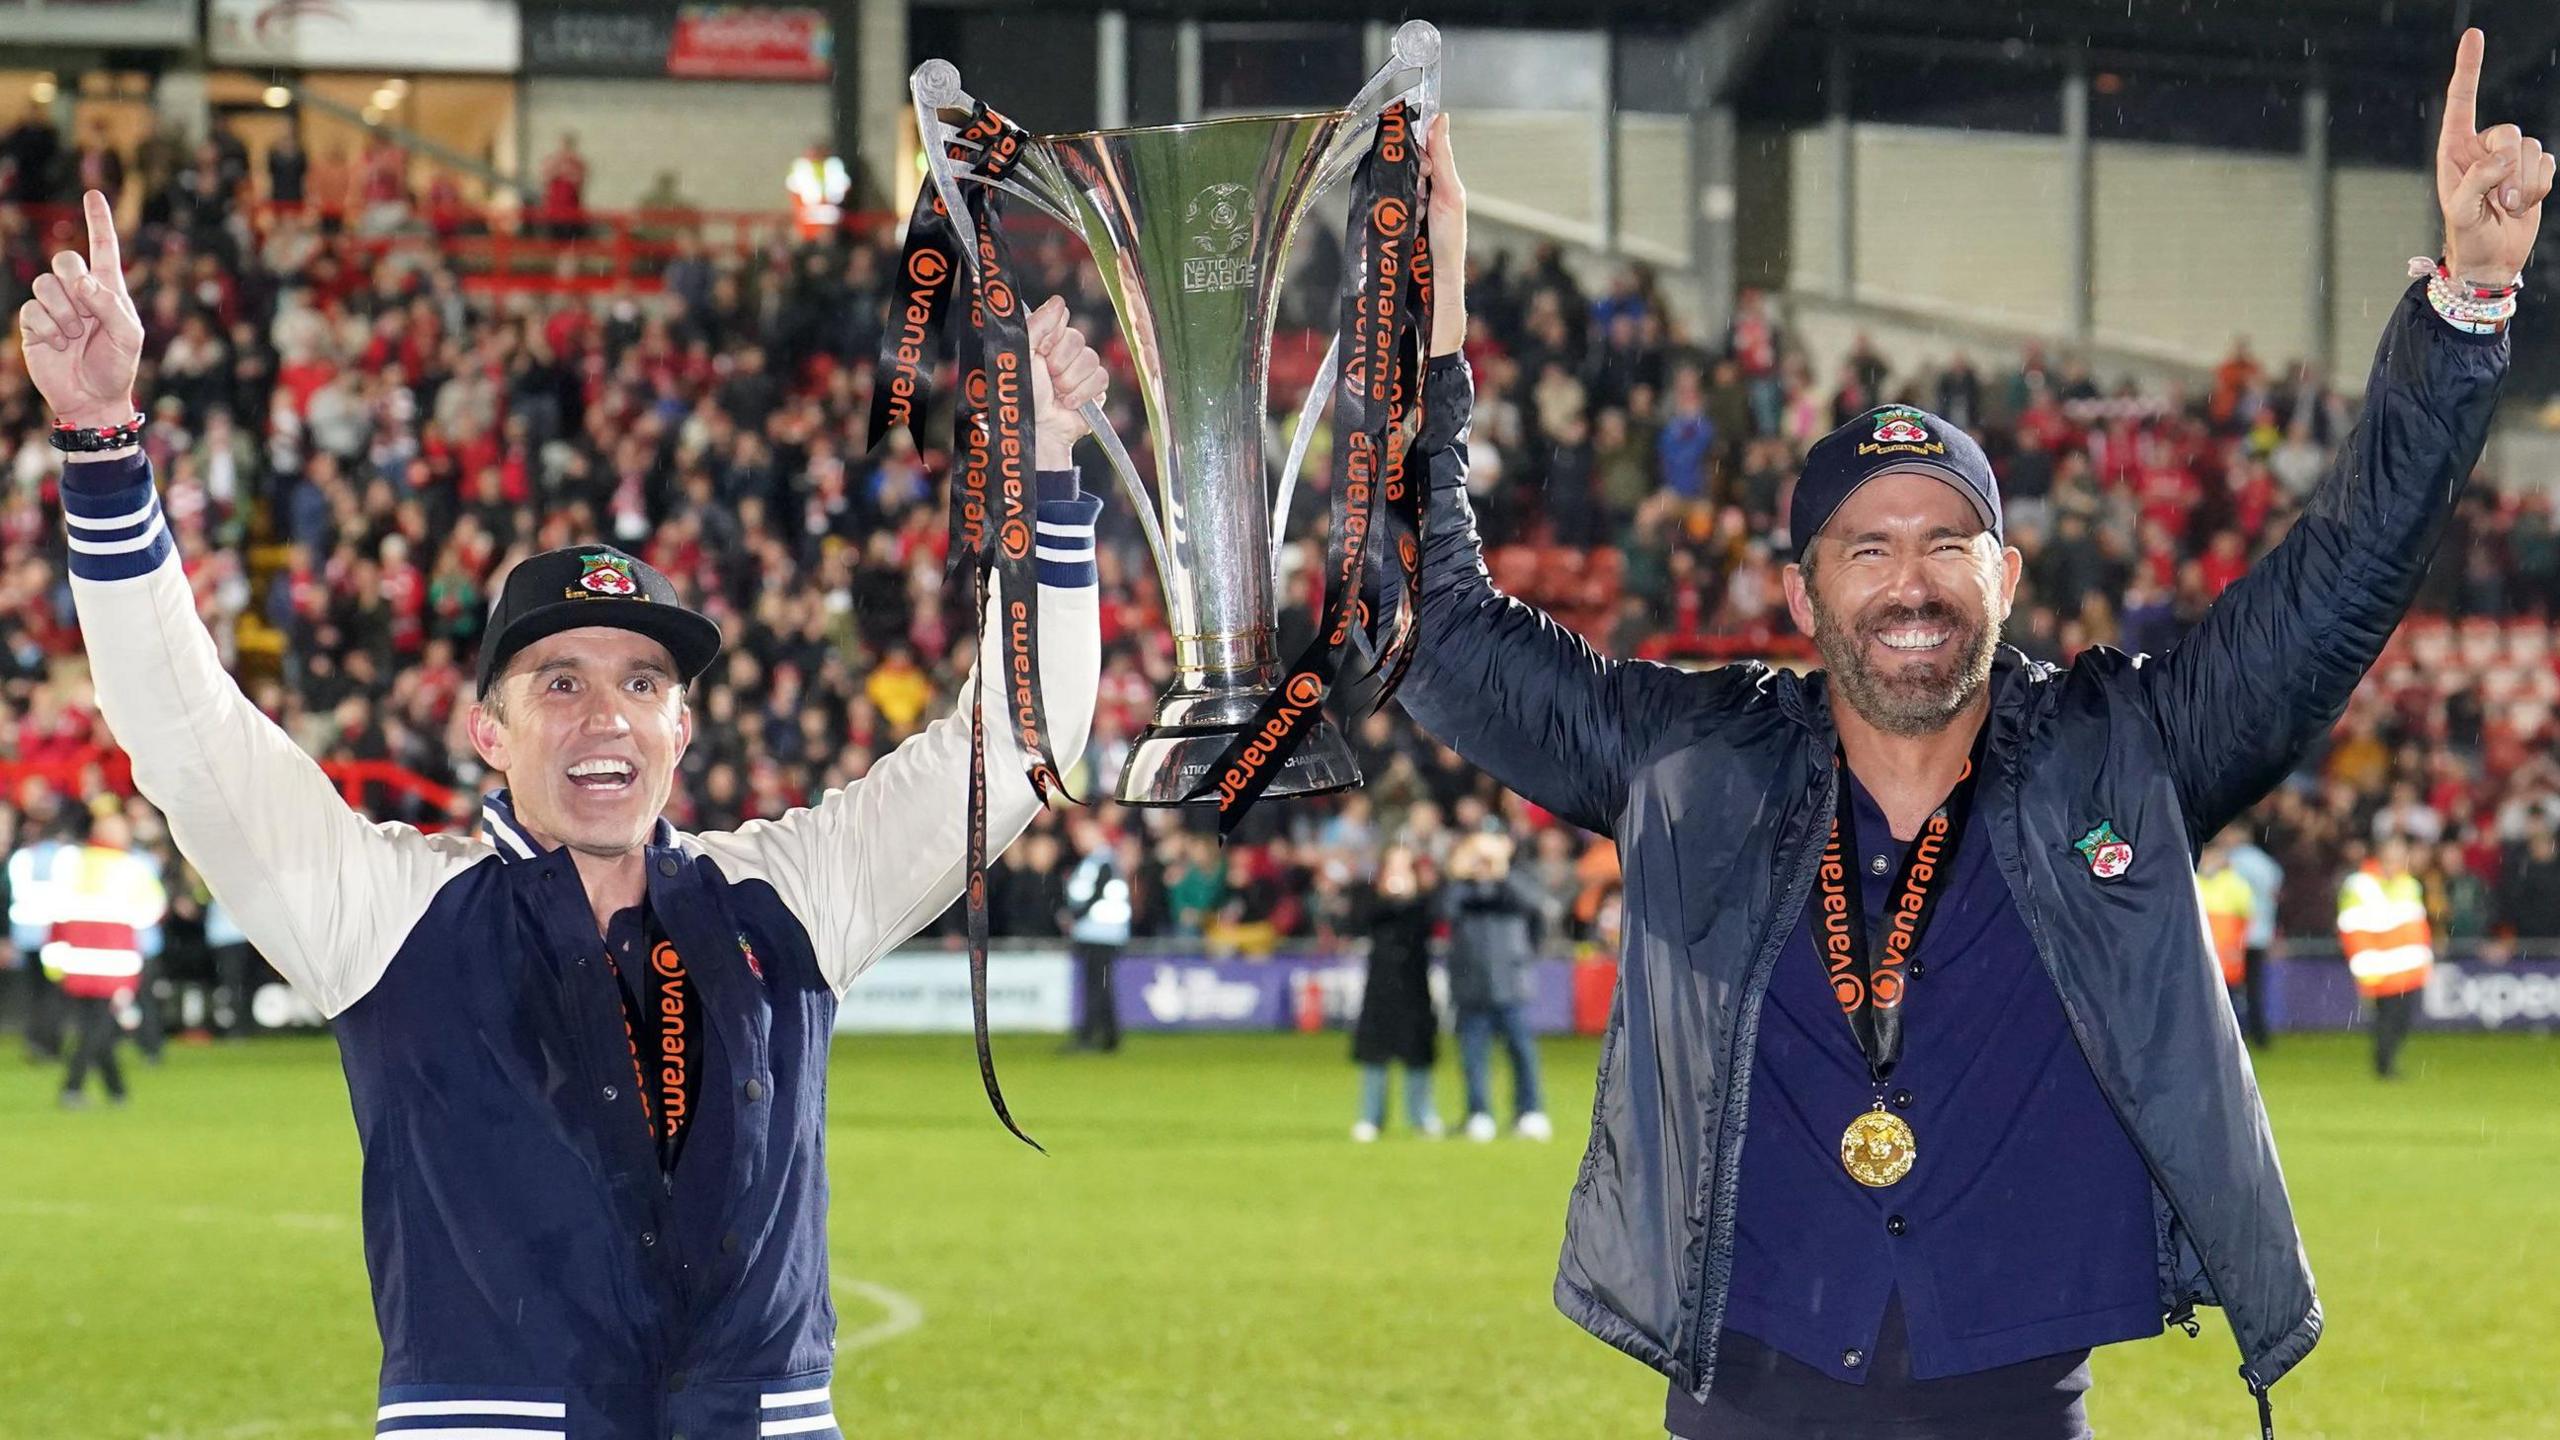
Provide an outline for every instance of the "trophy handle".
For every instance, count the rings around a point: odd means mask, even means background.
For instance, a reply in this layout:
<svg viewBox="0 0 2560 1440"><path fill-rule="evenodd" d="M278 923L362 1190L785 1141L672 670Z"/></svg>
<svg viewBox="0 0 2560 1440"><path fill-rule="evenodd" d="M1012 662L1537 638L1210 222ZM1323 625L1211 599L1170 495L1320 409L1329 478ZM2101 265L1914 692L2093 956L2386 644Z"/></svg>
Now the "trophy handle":
<svg viewBox="0 0 2560 1440"><path fill-rule="evenodd" d="M937 57L921 64L910 74L911 97L929 177L962 244L963 253L973 272L979 267L978 236L957 187L966 172L955 169L950 152L956 146L967 148L957 128L940 119L942 109L972 109L976 103L962 86L956 65ZM1085 404L1079 412L1104 450L1134 509L1160 578L1175 574L1154 509L1130 456L1099 400ZM1078 230L1067 208L1040 191L1008 179L991 181L969 173L966 177L1027 200L1071 231ZM1027 167L1015 173L1030 175L1038 173Z"/></svg>
<svg viewBox="0 0 2560 1440"><path fill-rule="evenodd" d="M1346 177L1366 152L1361 136L1385 109L1397 99L1409 99L1414 107L1414 134L1425 137L1440 110L1442 38L1435 25L1419 19L1406 22L1394 35L1389 60L1369 80L1346 108L1347 118L1320 167L1313 193L1322 193Z"/></svg>
<svg viewBox="0 0 2560 1440"><path fill-rule="evenodd" d="M1334 334L1296 417L1285 466L1282 471L1271 520L1271 573L1276 576L1286 541L1285 525L1292 496L1316 425L1331 397L1341 334Z"/></svg>
<svg viewBox="0 0 2560 1440"><path fill-rule="evenodd" d="M968 171L955 169L950 153L953 148L976 149L960 137L960 129L941 119L942 109L971 109L977 102L963 89L956 65L939 58L925 61L911 73L910 91L920 142L932 184L962 242L963 253L973 272L978 266L976 226L961 202L959 182L965 178L1023 199L1068 228L1075 226L1067 208L1045 193L1009 177L992 181Z"/></svg>
<svg viewBox="0 0 2560 1440"><path fill-rule="evenodd" d="M1176 573L1153 504L1129 454L1099 399L1085 403L1079 410L1097 442L1101 444L1131 504L1156 567L1159 583L1169 586Z"/></svg>
<svg viewBox="0 0 2560 1440"><path fill-rule="evenodd" d="M1367 151L1361 136L1396 99L1409 99L1415 107L1415 135L1425 137L1440 110L1442 38L1432 23L1417 19L1406 22L1394 35L1389 59L1360 90L1346 108L1347 119L1322 160L1312 193L1323 193L1347 176ZM1285 520L1315 425L1330 400L1340 342L1339 331L1333 337L1294 423L1287 461L1282 473L1271 520L1271 567L1276 576L1285 542Z"/></svg>

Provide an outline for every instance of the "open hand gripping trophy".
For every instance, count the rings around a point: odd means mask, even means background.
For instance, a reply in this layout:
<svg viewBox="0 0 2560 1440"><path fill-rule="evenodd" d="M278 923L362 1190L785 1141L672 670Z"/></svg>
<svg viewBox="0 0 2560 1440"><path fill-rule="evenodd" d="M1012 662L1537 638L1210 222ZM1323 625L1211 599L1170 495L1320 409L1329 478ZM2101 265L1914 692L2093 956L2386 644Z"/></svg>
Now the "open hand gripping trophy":
<svg viewBox="0 0 2560 1440"><path fill-rule="evenodd" d="M1394 631L1375 646L1379 704L1402 676L1418 599L1422 477L1405 463L1417 428L1432 259L1423 225L1421 142L1439 105L1440 33L1419 20L1398 29L1389 60L1342 110L1034 137L963 90L956 66L937 58L917 67L910 84L929 173L911 218L874 392L873 437L924 415L948 330L957 368L951 495L952 557L976 572L982 624L987 575L1001 578L1000 683L1036 788L1059 789L1060 766L1047 749L1028 596L1034 583L1024 317L999 217L1003 196L1023 201L1082 236L1095 257L1126 341L1155 443L1161 515L1099 402L1082 411L1132 501L1161 580L1174 640L1177 677L1127 758L1117 796L1130 805L1216 804L1226 834L1259 797L1319 794L1358 784L1355 757L1323 708L1368 617L1361 593L1372 538L1384 543L1404 584ZM1313 199L1346 176L1353 182L1338 331L1296 423L1275 503L1262 452L1270 337L1290 243ZM1277 649L1275 566L1291 487L1329 398L1335 427L1325 595L1315 644L1285 664ZM972 780L970 935L982 1074L1001 1117L984 1031L983 740Z"/></svg>

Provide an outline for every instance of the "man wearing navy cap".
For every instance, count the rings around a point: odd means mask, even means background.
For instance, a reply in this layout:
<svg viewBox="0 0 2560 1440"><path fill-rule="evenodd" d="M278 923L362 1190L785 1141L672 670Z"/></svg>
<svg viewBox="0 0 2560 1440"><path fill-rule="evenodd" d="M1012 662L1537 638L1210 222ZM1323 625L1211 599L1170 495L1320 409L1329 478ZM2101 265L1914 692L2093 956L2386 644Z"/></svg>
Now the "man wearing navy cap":
<svg viewBox="0 0 2560 1440"><path fill-rule="evenodd" d="M1982 449L1943 418L1904 405L1871 408L1811 447L1791 504L1786 599L1824 664L1803 676L1752 662L1699 673L1610 658L1489 583L1464 485L1470 391L1459 267L1442 268L1419 447L1430 468L1418 646L1401 698L1424 728L1539 806L1617 841L1625 880L1623 956L1588 1150L1571 1198L1554 1295L1568 1316L1670 1379L1665 1424L1681 1440L2077 1440L2091 1349L2223 1308L2268 1430L2268 1389L2312 1349L2323 1322L2267 1123L2206 933L2192 866L2198 846L2275 784L2326 733L2409 604L2484 441L2508 353L2503 333L2552 178L2552 161L2511 126L2473 128L2482 40L2462 39L2438 153L2446 252L2390 318L2356 429L2291 532L2168 654L2138 659L2101 647L2058 669L1999 646L2021 570ZM1464 204L1444 128L1429 145L1433 244L1464 255Z"/></svg>
<svg viewBox="0 0 2560 1440"><path fill-rule="evenodd" d="M133 393L142 338L106 199L86 195L89 254L57 253L18 316L30 375L55 415L72 589L102 711L178 845L264 957L334 1024L364 1153L363 1229L382 1348L376 1436L588 1440L840 1436L833 1412L824 1080L837 999L869 965L960 896L965 868L972 723L965 704L874 764L867 776L786 813L723 832L682 833L661 815L693 726L686 690L718 655L721 633L648 564L606 544L555 549L513 567L490 621L468 725L473 747L507 783L485 799L478 834L436 835L367 820L229 677L201 620L140 448ZM1092 539L1100 501L1080 496L1069 453L1105 383L1100 364L1054 300L1031 317L1041 668L1058 755L1079 754L1090 722L1100 657ZM987 836L1000 849L1039 809L1001 694L989 688Z"/></svg>

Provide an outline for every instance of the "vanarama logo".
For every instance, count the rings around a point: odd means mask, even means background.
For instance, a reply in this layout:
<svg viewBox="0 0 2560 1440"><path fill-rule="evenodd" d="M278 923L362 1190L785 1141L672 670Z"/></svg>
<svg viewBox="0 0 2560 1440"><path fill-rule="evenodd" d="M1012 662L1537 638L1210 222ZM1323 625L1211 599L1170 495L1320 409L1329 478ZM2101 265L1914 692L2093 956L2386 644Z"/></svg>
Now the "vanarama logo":
<svg viewBox="0 0 2560 1440"><path fill-rule="evenodd" d="M892 352L894 363L886 382L889 395L885 416L887 424L913 426L915 401L926 381L927 351L939 309L939 292L950 274L951 256L937 247L921 246L908 255L906 267L908 286L898 318L897 336Z"/></svg>
<svg viewBox="0 0 2560 1440"><path fill-rule="evenodd" d="M1046 748L1042 737L1032 638L1033 616L1027 601L1008 598L1007 673L1015 731L1021 748L1032 757L1039 757Z"/></svg>
<svg viewBox="0 0 2560 1440"><path fill-rule="evenodd" d="M1321 703L1326 689L1322 678L1304 670L1291 676L1283 690L1281 705L1264 721L1238 759L1218 776L1219 810L1222 815L1239 803L1263 771L1278 761L1282 745L1294 734L1306 716Z"/></svg>

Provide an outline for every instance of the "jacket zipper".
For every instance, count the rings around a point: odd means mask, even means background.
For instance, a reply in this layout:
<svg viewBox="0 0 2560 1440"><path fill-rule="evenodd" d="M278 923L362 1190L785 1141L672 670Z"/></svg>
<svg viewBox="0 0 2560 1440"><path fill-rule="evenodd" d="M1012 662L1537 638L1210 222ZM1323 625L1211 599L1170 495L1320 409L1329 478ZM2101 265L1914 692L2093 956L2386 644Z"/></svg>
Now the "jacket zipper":
<svg viewBox="0 0 2560 1440"><path fill-rule="evenodd" d="M1801 914L1822 849L1819 844L1804 849L1798 856L1779 910L1773 913L1746 985L1734 1042L1734 1080L1727 1093L1708 1216L1708 1244L1692 1293L1699 1294L1698 1323L1691 1344L1692 1389L1708 1376L1705 1356L1719 1330L1730 1283L1732 1213L1738 1181L1738 1151L1747 1120L1748 1096L1756 1059L1756 1036L1767 985L1796 916ZM1838 766L1828 766L1813 815L1828 814L1837 805ZM1708 1271L1718 1273L1721 1281L1711 1316L1704 1301ZM1828 840L1818 827L1808 826L1809 838Z"/></svg>

